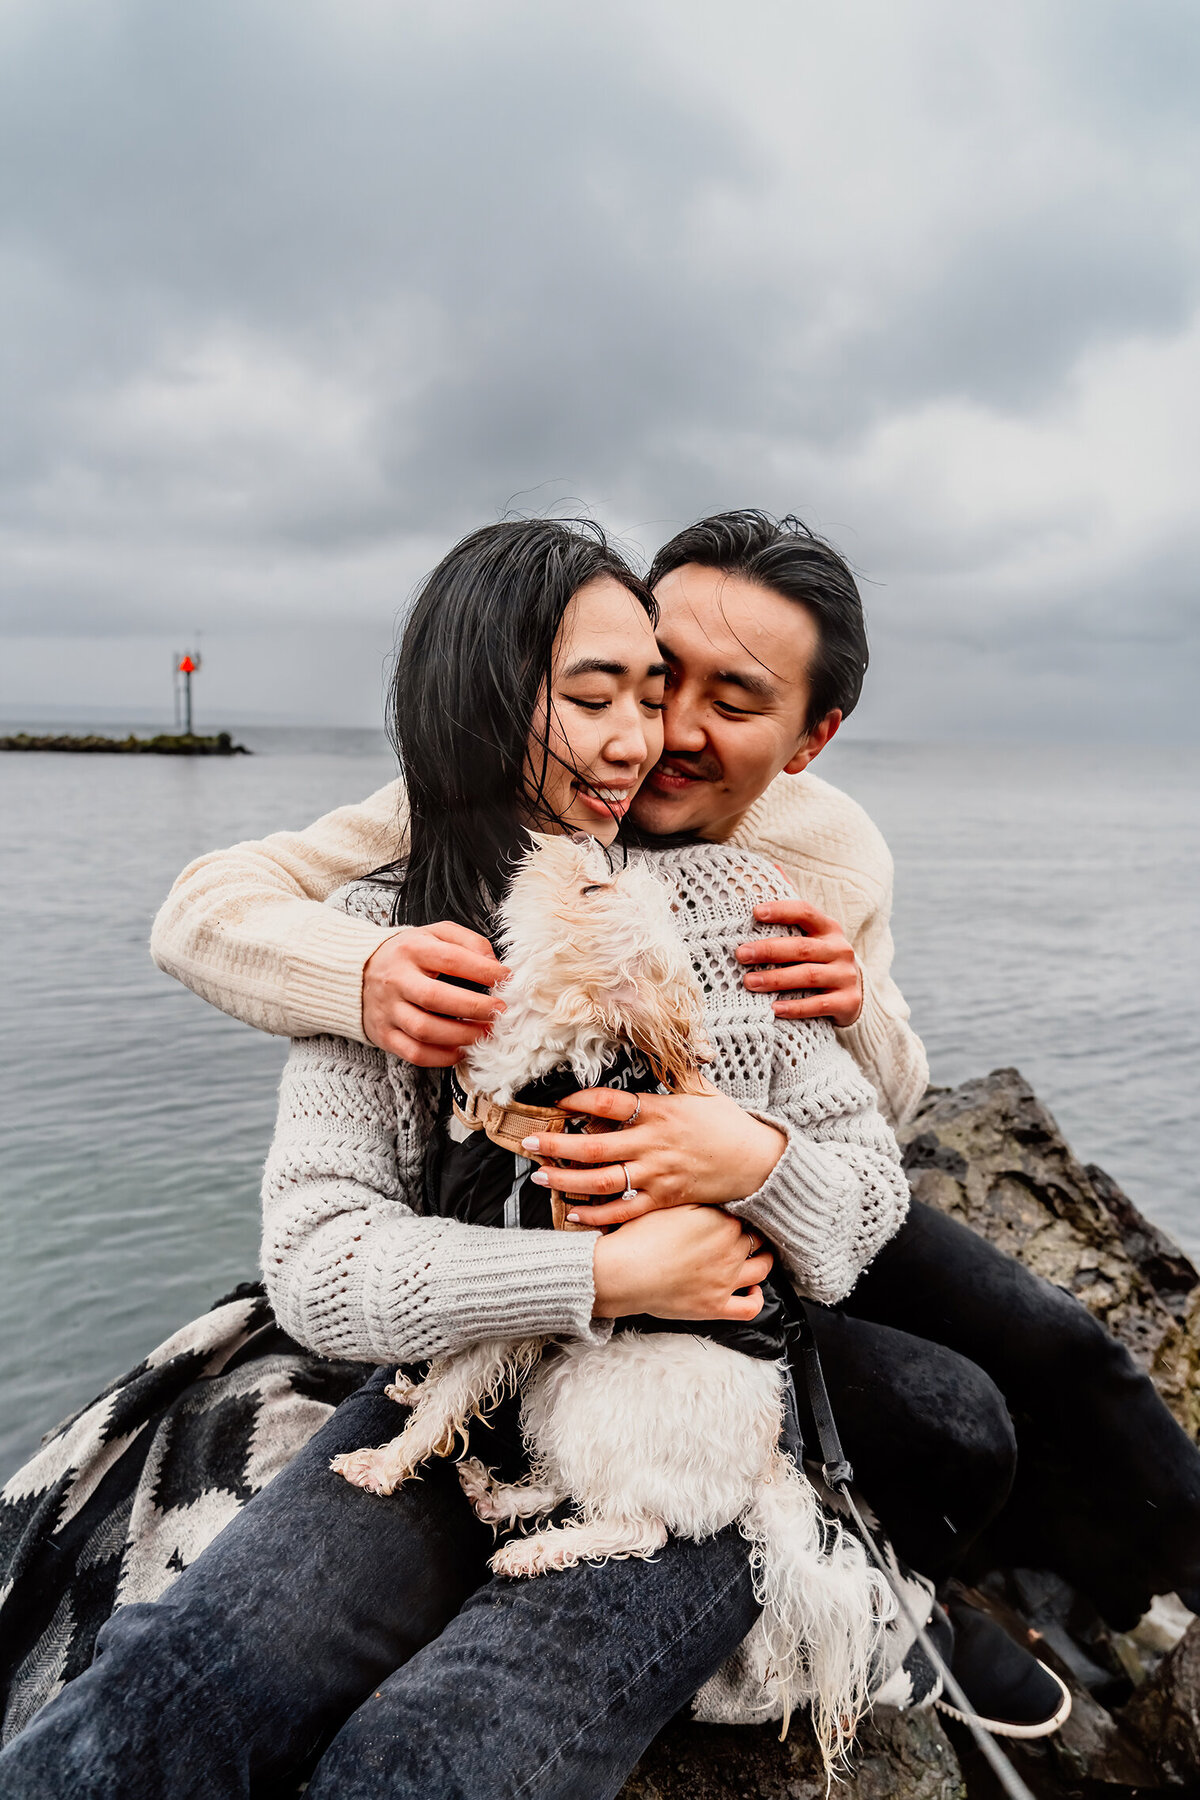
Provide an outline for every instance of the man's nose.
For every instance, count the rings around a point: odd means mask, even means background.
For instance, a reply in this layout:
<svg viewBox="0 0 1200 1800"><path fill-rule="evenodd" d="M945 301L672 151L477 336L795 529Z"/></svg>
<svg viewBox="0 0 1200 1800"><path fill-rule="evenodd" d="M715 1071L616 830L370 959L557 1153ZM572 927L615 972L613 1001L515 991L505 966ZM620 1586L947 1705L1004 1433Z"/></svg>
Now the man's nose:
<svg viewBox="0 0 1200 1800"><path fill-rule="evenodd" d="M698 754L704 750L707 740L700 710L684 690L668 690L663 718L664 736L664 754L677 753Z"/></svg>

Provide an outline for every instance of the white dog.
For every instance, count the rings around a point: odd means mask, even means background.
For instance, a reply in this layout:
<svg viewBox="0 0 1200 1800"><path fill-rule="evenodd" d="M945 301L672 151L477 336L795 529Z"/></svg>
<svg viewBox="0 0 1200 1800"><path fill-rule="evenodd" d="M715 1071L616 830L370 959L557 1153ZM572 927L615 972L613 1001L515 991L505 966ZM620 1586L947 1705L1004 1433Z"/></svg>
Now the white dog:
<svg viewBox="0 0 1200 1800"><path fill-rule="evenodd" d="M414 1410L394 1442L337 1457L332 1466L361 1488L387 1495L432 1456L450 1456L471 1419L517 1388L532 1473L520 1484L499 1484L478 1459L459 1461L461 1484L479 1517L499 1527L542 1516L570 1500L576 1516L505 1543L490 1561L499 1576L528 1576L612 1557L650 1557L673 1535L701 1541L735 1522L749 1543L769 1670L764 1709L787 1720L794 1706L808 1703L827 1766L847 1747L866 1704L874 1657L893 1603L859 1542L823 1512L813 1487L779 1446L787 1365L748 1356L699 1334L618 1331L606 1343L536 1339L484 1342L436 1358L419 1385L398 1379L390 1395ZM594 840L540 837L516 873L503 911L506 1011L465 1060L465 1080L500 1113L531 1080L568 1064L581 1087L597 1085L622 1046L634 1045L671 1090L696 1086L709 1052L702 1033L702 996L672 918L672 897L644 863L615 872Z"/></svg>

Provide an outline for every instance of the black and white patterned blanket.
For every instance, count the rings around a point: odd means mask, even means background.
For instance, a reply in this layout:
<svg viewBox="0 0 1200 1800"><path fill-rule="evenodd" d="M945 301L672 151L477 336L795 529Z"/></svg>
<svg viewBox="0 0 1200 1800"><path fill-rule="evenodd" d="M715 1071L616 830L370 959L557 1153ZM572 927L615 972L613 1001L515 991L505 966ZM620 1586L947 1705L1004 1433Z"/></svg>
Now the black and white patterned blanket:
<svg viewBox="0 0 1200 1800"><path fill-rule="evenodd" d="M0 1491L0 1740L6 1742L91 1659L97 1632L118 1605L157 1599L247 1501L289 1462L342 1401L372 1372L368 1365L327 1360L301 1348L277 1326L261 1284L247 1284L164 1342L148 1358L48 1436L39 1452Z"/></svg>

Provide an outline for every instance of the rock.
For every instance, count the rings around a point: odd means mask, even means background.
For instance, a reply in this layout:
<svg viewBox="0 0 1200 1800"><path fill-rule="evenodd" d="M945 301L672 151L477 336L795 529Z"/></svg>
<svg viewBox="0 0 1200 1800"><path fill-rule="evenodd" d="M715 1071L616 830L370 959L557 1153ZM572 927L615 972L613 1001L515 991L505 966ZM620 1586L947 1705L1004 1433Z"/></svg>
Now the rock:
<svg viewBox="0 0 1200 1800"><path fill-rule="evenodd" d="M711 1726L678 1719L651 1745L617 1800L826 1800L826 1779L816 1749L802 1719L796 1721L786 1741L780 1743L777 1726ZM966 1792L957 1760L936 1713L928 1710L903 1715L882 1709L861 1732L850 1768L831 1790L841 1800L962 1800Z"/></svg>
<svg viewBox="0 0 1200 1800"><path fill-rule="evenodd" d="M1145 1219L1109 1175L1077 1161L1049 1113L1016 1069L1002 1069L951 1090L931 1088L913 1120L900 1133L913 1191L920 1200L958 1217L1042 1276L1074 1293L1129 1349L1190 1437L1200 1436L1200 1274L1164 1233Z"/></svg>
<svg viewBox="0 0 1200 1800"><path fill-rule="evenodd" d="M1139 1740L1164 1782L1170 1785L1185 1787L1194 1794L1200 1789L1200 1619L1193 1619L1185 1635L1163 1660L1151 1680L1140 1688L1118 1716L1122 1728Z"/></svg>

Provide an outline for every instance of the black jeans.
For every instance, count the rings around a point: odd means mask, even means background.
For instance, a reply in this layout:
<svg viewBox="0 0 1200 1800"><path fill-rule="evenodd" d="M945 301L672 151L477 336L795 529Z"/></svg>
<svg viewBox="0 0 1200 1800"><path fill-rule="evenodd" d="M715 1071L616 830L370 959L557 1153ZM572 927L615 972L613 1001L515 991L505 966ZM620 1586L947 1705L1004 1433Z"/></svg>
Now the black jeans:
<svg viewBox="0 0 1200 1800"><path fill-rule="evenodd" d="M93 1665L44 1708L0 1755L0 1790L7 1800L227 1800L295 1794L297 1777L314 1765L309 1800L610 1800L648 1743L740 1643L757 1618L746 1542L733 1527L702 1544L672 1539L654 1560L611 1561L517 1582L490 1578L486 1563L494 1538L469 1509L450 1464L437 1462L387 1500L355 1489L328 1468L331 1455L395 1435L401 1416L381 1391L392 1371L382 1370L344 1404L294 1461L224 1530L158 1603L125 1606L102 1628Z"/></svg>
<svg viewBox="0 0 1200 1800"><path fill-rule="evenodd" d="M968 1576L998 1564L1051 1569L1077 1587L1116 1628L1129 1629L1156 1593L1174 1591L1200 1611L1200 1455L1123 1347L1075 1300L954 1219L914 1200L909 1217L839 1309L809 1308L835 1413L859 1485L903 1556L935 1578L954 1571ZM798 1378L801 1426L811 1455L816 1430Z"/></svg>

